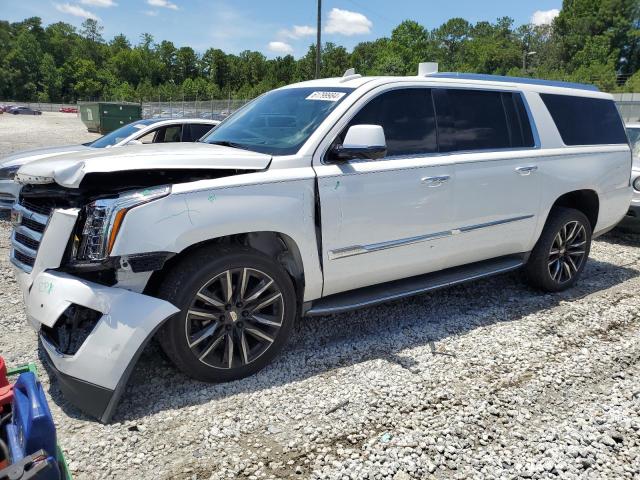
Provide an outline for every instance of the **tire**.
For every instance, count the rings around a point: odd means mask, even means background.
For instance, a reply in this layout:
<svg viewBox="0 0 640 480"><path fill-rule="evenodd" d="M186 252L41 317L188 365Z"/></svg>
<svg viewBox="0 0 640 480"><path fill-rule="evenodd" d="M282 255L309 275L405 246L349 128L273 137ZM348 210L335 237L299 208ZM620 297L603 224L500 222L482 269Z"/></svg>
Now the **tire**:
<svg viewBox="0 0 640 480"><path fill-rule="evenodd" d="M268 256L247 247L218 246L199 249L172 268L160 287L158 296L174 304L181 311L169 319L160 331L159 342L164 351L177 367L192 378L208 382L224 382L246 377L265 367L282 349L288 340L297 314L296 297L293 283L285 270Z"/></svg>
<svg viewBox="0 0 640 480"><path fill-rule="evenodd" d="M571 208L558 207L551 211L541 235L532 252L524 269L528 283L534 287L547 292L558 292L572 287L580 277L585 267L590 250L592 233L590 222L582 212Z"/></svg>

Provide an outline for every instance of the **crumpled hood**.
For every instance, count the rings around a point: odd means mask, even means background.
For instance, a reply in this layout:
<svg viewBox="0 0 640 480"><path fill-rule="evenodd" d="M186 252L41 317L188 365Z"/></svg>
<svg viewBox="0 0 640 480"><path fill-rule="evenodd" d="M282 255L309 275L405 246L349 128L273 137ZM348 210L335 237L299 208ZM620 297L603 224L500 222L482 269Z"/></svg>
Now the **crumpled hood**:
<svg viewBox="0 0 640 480"><path fill-rule="evenodd" d="M59 155L90 150L93 150L91 148L84 145L64 145L66 146L51 147L22 151L11 154L0 159L0 168L24 165L29 162L57 156Z"/></svg>
<svg viewBox="0 0 640 480"><path fill-rule="evenodd" d="M18 171L15 180L23 184L57 183L62 186L77 189L85 176L92 173L99 173L146 170L198 169L196 170L213 169L261 170L267 168L272 156L245 150L202 143L168 143L151 145L136 145L113 149L92 149L88 152L84 151L31 162L21 167Z"/></svg>

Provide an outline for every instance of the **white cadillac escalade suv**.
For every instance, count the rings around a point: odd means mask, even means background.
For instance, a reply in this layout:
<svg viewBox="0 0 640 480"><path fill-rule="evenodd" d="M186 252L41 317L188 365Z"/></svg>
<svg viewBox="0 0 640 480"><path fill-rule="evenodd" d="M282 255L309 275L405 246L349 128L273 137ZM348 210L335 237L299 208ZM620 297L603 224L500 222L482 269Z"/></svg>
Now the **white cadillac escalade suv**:
<svg viewBox="0 0 640 480"><path fill-rule="evenodd" d="M584 85L465 74L429 73L411 77L364 77L348 72L344 77L298 83L264 94L224 121L200 143L145 146L76 153L26 164L15 176L24 187L13 212L12 259L24 295L29 322L39 331L40 342L65 395L87 413L108 422L142 348L154 335L178 368L195 378L215 382L244 378L268 364L286 343L297 317L341 312L519 268L533 286L550 293L572 287L585 268L592 239L612 228L626 213L631 197L631 153L623 125L611 96Z"/></svg>

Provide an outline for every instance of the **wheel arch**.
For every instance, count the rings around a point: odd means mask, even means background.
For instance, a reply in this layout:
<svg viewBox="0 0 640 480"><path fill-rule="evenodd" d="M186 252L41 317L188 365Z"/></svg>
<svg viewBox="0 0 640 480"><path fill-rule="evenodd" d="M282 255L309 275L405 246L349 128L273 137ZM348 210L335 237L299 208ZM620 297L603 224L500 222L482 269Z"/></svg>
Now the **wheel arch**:
<svg viewBox="0 0 640 480"><path fill-rule="evenodd" d="M303 302L305 286L305 277L304 262L299 248L294 239L285 233L272 231L254 231L222 236L201 241L191 245L169 259L161 270L153 272L145 288L144 293L154 296L162 282L170 270L186 257L201 249L217 245L241 245L250 247L276 260L290 276L295 288L299 306Z"/></svg>
<svg viewBox="0 0 640 480"><path fill-rule="evenodd" d="M564 194L557 198L549 210L545 223L548 221L550 213L557 207L573 208L585 214L591 226L592 231L595 231L600 208L600 200L596 191L589 189L584 189L580 190L575 190Z"/></svg>

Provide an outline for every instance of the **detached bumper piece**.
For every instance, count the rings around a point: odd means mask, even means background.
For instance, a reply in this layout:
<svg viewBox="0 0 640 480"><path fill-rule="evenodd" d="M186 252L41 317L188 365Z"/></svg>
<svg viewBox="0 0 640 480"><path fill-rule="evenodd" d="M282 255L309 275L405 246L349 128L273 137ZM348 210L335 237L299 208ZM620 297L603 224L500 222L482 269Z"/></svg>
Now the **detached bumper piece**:
<svg viewBox="0 0 640 480"><path fill-rule="evenodd" d="M104 286L55 271L45 271L36 275L25 298L27 315L31 324L40 331L40 341L42 349L65 397L73 404L89 415L105 423L110 421L137 361L147 343L166 319L178 312L177 308L166 301L119 288Z"/></svg>

